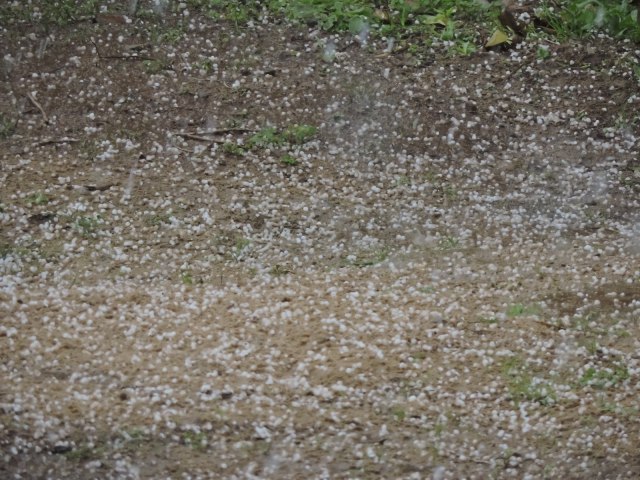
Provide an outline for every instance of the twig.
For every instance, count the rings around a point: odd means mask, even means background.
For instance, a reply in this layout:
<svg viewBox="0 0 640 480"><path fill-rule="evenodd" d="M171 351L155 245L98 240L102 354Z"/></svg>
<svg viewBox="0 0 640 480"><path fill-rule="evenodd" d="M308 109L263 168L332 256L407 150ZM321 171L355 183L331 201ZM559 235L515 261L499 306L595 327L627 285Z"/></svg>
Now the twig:
<svg viewBox="0 0 640 480"><path fill-rule="evenodd" d="M86 190L90 192L95 191L105 191L111 188L112 187L120 185L117 183L105 183L107 184L99 185L85 185L83 186Z"/></svg>
<svg viewBox="0 0 640 480"><path fill-rule="evenodd" d="M551 329L558 330L566 329L566 327L562 325L552 323L539 320L536 320L536 324L537 323Z"/></svg>
<svg viewBox="0 0 640 480"><path fill-rule="evenodd" d="M41 113L44 119L46 124L50 123L47 115L43 108L30 92L27 92L27 96L29 99L37 108Z"/></svg>
<svg viewBox="0 0 640 480"><path fill-rule="evenodd" d="M202 132L200 132L201 134L206 135L212 135L230 133L249 133L256 132L256 130L247 128L237 127L238 128L233 128L219 129Z"/></svg>
<svg viewBox="0 0 640 480"><path fill-rule="evenodd" d="M179 146L176 146L174 147L181 151L190 154L195 154L195 151L193 150L186 149Z"/></svg>
<svg viewBox="0 0 640 480"><path fill-rule="evenodd" d="M212 144L217 143L222 144L226 142L224 140L216 139L186 132L173 132L174 135L187 139L198 141L208 142Z"/></svg>
<svg viewBox="0 0 640 480"><path fill-rule="evenodd" d="M220 140L214 139L205 136L210 135L220 135L230 133L248 133L255 132L255 130L244 128L228 128L224 129L219 129L200 132L171 132L175 135L188 139L200 141L209 141L215 143L225 143Z"/></svg>
<svg viewBox="0 0 640 480"><path fill-rule="evenodd" d="M144 61L149 60L154 61L159 60L152 57L143 56L125 55L102 55L95 41L91 40L91 42L95 47L98 58L103 59L116 59L121 60Z"/></svg>
<svg viewBox="0 0 640 480"><path fill-rule="evenodd" d="M60 139L45 139L34 144L37 146L42 146L54 144L72 143L76 143L80 141L80 140L72 138L64 137Z"/></svg>

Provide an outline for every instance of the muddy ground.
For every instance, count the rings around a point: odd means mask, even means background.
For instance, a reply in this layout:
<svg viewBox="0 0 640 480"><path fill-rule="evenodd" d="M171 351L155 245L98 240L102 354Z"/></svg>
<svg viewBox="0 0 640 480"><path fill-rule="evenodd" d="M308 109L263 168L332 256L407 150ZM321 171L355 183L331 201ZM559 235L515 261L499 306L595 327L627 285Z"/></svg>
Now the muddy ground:
<svg viewBox="0 0 640 480"><path fill-rule="evenodd" d="M381 39L337 36L272 20L241 27L193 14L186 23L178 17L135 19L126 24L108 16L46 31L37 26L7 27L0 36L4 56L0 100L2 123L0 178L0 471L5 478L478 478L638 478L640 474L640 354L640 179L638 45L603 37L562 43L535 38L512 48L457 56L443 44L392 45ZM551 55L541 59L541 44Z"/></svg>

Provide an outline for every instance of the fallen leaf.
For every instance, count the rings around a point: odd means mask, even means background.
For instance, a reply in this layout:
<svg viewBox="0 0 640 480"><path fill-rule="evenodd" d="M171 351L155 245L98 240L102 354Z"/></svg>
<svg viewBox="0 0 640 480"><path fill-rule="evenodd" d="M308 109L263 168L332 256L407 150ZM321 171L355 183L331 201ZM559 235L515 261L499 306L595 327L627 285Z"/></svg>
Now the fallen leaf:
<svg viewBox="0 0 640 480"><path fill-rule="evenodd" d="M491 36L485 45L486 48L490 48L496 46L506 43L511 43L511 38L505 32L499 29L496 29Z"/></svg>

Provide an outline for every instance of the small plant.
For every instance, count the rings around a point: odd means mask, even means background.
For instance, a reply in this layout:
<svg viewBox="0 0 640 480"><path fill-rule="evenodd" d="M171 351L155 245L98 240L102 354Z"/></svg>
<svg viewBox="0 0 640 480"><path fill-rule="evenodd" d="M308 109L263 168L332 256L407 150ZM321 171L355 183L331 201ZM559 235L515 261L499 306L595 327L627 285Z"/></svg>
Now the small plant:
<svg viewBox="0 0 640 480"><path fill-rule="evenodd" d="M286 275L291 273L291 270L287 268L287 267L280 264L276 264L270 269L269 273L272 275L277 276L281 276Z"/></svg>
<svg viewBox="0 0 640 480"><path fill-rule="evenodd" d="M283 137L279 135L277 129L273 127L265 127L249 138L248 145L252 148L258 147L261 148L265 148L282 145L285 141Z"/></svg>
<svg viewBox="0 0 640 480"><path fill-rule="evenodd" d="M395 182L395 186L398 187L407 185L411 185L411 181L409 177L405 175L400 176L396 177Z"/></svg>
<svg viewBox="0 0 640 480"><path fill-rule="evenodd" d="M446 198L450 200L454 200L458 195L458 194L456 190L453 186L449 185L444 185L443 188L443 193Z"/></svg>
<svg viewBox="0 0 640 480"><path fill-rule="evenodd" d="M418 288L418 291L425 294L431 294L436 292L436 288L432 286L425 286L427 287L422 287Z"/></svg>
<svg viewBox="0 0 640 480"><path fill-rule="evenodd" d="M356 255L351 255L346 258L347 265L349 265L361 268L372 266L376 265L384 261L388 258L388 249L380 249L378 250L374 250L370 252L364 252L360 254Z"/></svg>
<svg viewBox="0 0 640 480"><path fill-rule="evenodd" d="M142 62L144 70L148 74L157 74L164 70L168 68L167 64L161 60L154 59L152 60L145 60Z"/></svg>
<svg viewBox="0 0 640 480"><path fill-rule="evenodd" d="M242 146L232 142L225 142L223 145L223 151L232 155L238 156L242 156L246 153L244 148Z"/></svg>
<svg viewBox="0 0 640 480"><path fill-rule="evenodd" d="M75 0L59 0L55 2L42 2L42 20L46 23L52 23L61 26L65 26L75 21L79 18L96 13L98 6L98 0L84 0L79 2Z"/></svg>
<svg viewBox="0 0 640 480"><path fill-rule="evenodd" d="M632 66L632 70L636 79L636 80L640 85L640 65L636 64L633 64Z"/></svg>
<svg viewBox="0 0 640 480"><path fill-rule="evenodd" d="M488 317L490 318L484 317L479 317L477 321L475 322L488 325L496 324L500 322L499 321L496 317Z"/></svg>
<svg viewBox="0 0 640 480"><path fill-rule="evenodd" d="M6 139L15 133L16 128L17 124L17 121L11 119L7 116L4 113L0 112L0 139Z"/></svg>
<svg viewBox="0 0 640 480"><path fill-rule="evenodd" d="M185 285L189 286L194 284L194 280L192 274L189 272L183 272L181 275L181 282Z"/></svg>
<svg viewBox="0 0 640 480"><path fill-rule="evenodd" d="M440 248L443 250L452 250L459 247L460 242L459 241L456 237L451 236L447 236L443 238L438 242Z"/></svg>
<svg viewBox="0 0 640 480"><path fill-rule="evenodd" d="M76 219L74 223L75 228L82 236L87 237L91 237L95 235L101 222L101 217L97 215L93 217L89 216L81 216Z"/></svg>
<svg viewBox="0 0 640 480"><path fill-rule="evenodd" d="M406 415L406 411L401 407L396 407L391 412L396 421L401 422L405 421Z"/></svg>
<svg viewBox="0 0 640 480"><path fill-rule="evenodd" d="M438 421L434 426L434 432L436 436L437 437L441 437L444 432L446 429L446 423L444 422Z"/></svg>
<svg viewBox="0 0 640 480"><path fill-rule="evenodd" d="M283 11L287 17L301 22L318 24L323 30L332 31L348 31L355 26L356 22L362 22L373 18L374 10L372 5L361 0L318 0L314 1L308 0L293 2L285 0L276 0L271 3L272 8Z"/></svg>
<svg viewBox="0 0 640 480"><path fill-rule="evenodd" d="M502 365L502 373L506 379L511 399L518 405L521 400L540 403L542 405L550 405L556 402L557 398L555 390L550 384L539 379L532 377L527 366L523 360L517 356L513 356L505 359Z"/></svg>
<svg viewBox="0 0 640 480"><path fill-rule="evenodd" d="M608 2L597 0L564 0L556 3L550 1L544 2L541 7L536 10L536 16L551 26L560 39L575 37L580 38L590 35L599 31L605 32L614 37L625 38L635 41L640 41L640 24L638 20L638 10L627 0L619 0Z"/></svg>
<svg viewBox="0 0 640 480"><path fill-rule="evenodd" d="M135 450L149 440L148 434L141 428L134 427L127 430L121 431L122 440L127 449L131 449Z"/></svg>
<svg viewBox="0 0 640 480"><path fill-rule="evenodd" d="M198 61L197 68L198 68L202 70L206 73L211 73L214 69L214 62L210 59L205 59L199 62Z"/></svg>
<svg viewBox="0 0 640 480"><path fill-rule="evenodd" d="M596 355L598 351L600 348L600 346L595 338L587 338L579 340L579 345L585 348L585 349L589 355Z"/></svg>
<svg viewBox="0 0 640 480"><path fill-rule="evenodd" d="M97 449L93 447L86 445L82 445L82 446L72 449L65 454L65 457L70 460L77 461L87 461L99 457L103 453L103 449Z"/></svg>
<svg viewBox="0 0 640 480"><path fill-rule="evenodd" d="M162 43L174 44L178 42L183 36L185 32L183 26L177 26L168 29L159 35L159 42Z"/></svg>
<svg viewBox="0 0 640 480"><path fill-rule="evenodd" d="M613 402L609 402L601 398L598 402L598 406L601 412L607 414L614 414L623 416L629 418L634 418L638 416L639 411L637 407L627 407Z"/></svg>
<svg viewBox="0 0 640 480"><path fill-rule="evenodd" d="M285 154L280 160L280 164L281 163L288 166L295 166L299 164L299 162L296 158L289 154Z"/></svg>
<svg viewBox="0 0 640 480"><path fill-rule="evenodd" d="M251 244L251 240L244 238L238 238L235 243L232 254L232 256L235 261L239 261L243 260Z"/></svg>
<svg viewBox="0 0 640 480"><path fill-rule="evenodd" d="M315 135L317 131L316 127L309 125L304 124L300 125L296 124L288 127L284 130L283 134L283 138L290 143L295 144L301 144L305 143L311 139Z"/></svg>
<svg viewBox="0 0 640 480"><path fill-rule="evenodd" d="M151 215L146 218L146 222L148 225L155 226L163 224L167 224L171 223L172 216L168 214L157 214L155 215Z"/></svg>
<svg viewBox="0 0 640 480"><path fill-rule="evenodd" d="M545 46L538 46L537 50L536 51L536 55L537 59L541 60L545 60L549 58L551 54L550 53L549 48Z"/></svg>
<svg viewBox="0 0 640 480"><path fill-rule="evenodd" d="M49 197L45 194L41 192L37 192L27 197L27 201L29 204L38 206L47 204L49 201Z"/></svg>
<svg viewBox="0 0 640 480"><path fill-rule="evenodd" d="M182 435L182 439L185 445L191 446L193 448L199 450L203 450L207 448L208 442L205 433L201 432L197 432L187 431Z"/></svg>
<svg viewBox="0 0 640 480"><path fill-rule="evenodd" d="M248 147L252 149L257 148L269 148L278 147L289 144L303 144L310 140L316 133L317 129L310 125L303 124L301 125L296 124L287 127L280 133L276 127L265 127L250 137L247 143Z"/></svg>
<svg viewBox="0 0 640 480"><path fill-rule="evenodd" d="M610 368L597 369L593 367L589 367L584 373L580 379L580 385L585 386L589 386L600 389L612 388L628 379L630 375L628 369L625 365L617 364Z"/></svg>
<svg viewBox="0 0 640 480"><path fill-rule="evenodd" d="M509 306L506 312L507 316L511 317L515 317L525 315L534 315L538 313L539 309L535 306L529 306L519 303Z"/></svg>
<svg viewBox="0 0 640 480"><path fill-rule="evenodd" d="M476 52L477 48L475 44L468 40L464 40L466 41L457 42L455 47L455 51L459 54L464 56L468 56Z"/></svg>
<svg viewBox="0 0 640 480"><path fill-rule="evenodd" d="M5 242L0 242L0 258L4 258L11 254L14 250L14 249L13 245Z"/></svg>
<svg viewBox="0 0 640 480"><path fill-rule="evenodd" d="M30 247L20 246L6 242L0 241L0 258L4 258L10 255L12 255L24 258L32 257L39 254L37 244Z"/></svg>

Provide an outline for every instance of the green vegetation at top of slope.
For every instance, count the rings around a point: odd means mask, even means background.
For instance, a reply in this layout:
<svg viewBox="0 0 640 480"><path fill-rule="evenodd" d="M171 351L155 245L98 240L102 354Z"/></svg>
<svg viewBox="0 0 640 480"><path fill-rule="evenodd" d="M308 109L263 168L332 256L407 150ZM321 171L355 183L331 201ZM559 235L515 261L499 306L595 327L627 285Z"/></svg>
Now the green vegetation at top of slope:
<svg viewBox="0 0 640 480"><path fill-rule="evenodd" d="M100 5L106 2L98 0L34 0L29 2L17 1L13 1L5 2L0 8L0 24L5 25L10 25L18 23L32 23L36 24L64 26L79 20L85 17L94 15L99 11Z"/></svg>
<svg viewBox="0 0 640 480"><path fill-rule="evenodd" d="M638 7L634 5L628 0L545 0L536 11L536 16L544 23L548 24L556 36L561 40L572 38L583 38L599 32L603 32L617 38L629 39L635 42L640 42L640 24Z"/></svg>
<svg viewBox="0 0 640 480"><path fill-rule="evenodd" d="M354 0L274 0L237 2L222 0L187 0L189 7L199 9L212 18L226 19L237 23L266 14L283 17L289 20L316 27L328 32L348 32L360 36L364 41L368 36L407 39L419 39L428 43L434 39L452 42L460 53L471 53L477 49L472 46L483 41L479 37L481 32L485 33L496 20L500 10L500 0L484 1L478 0L400 0L378 1Z"/></svg>
<svg viewBox="0 0 640 480"><path fill-rule="evenodd" d="M109 2L105 0L33 0L29 2L12 1L0 6L0 23L7 25L23 23L66 25L103 11L126 14L147 19L180 13L185 8L193 12L199 12L211 18L233 22L239 27L268 15L280 16L331 32L350 32L355 34L424 41L428 43L434 39L450 41L459 53L471 53L486 41L487 33L499 25L498 17L502 8L502 0L247 0L240 2L233 0L145 0L122 2ZM528 27L531 32L537 28L559 39L580 38L603 32L615 37L640 42L640 23L638 19L638 8L629 0L542 0L535 8Z"/></svg>

